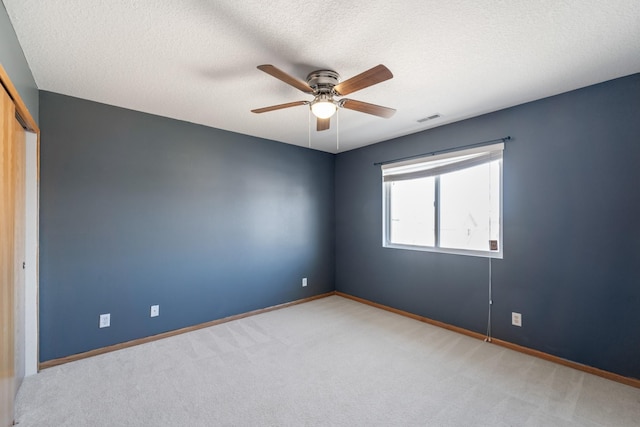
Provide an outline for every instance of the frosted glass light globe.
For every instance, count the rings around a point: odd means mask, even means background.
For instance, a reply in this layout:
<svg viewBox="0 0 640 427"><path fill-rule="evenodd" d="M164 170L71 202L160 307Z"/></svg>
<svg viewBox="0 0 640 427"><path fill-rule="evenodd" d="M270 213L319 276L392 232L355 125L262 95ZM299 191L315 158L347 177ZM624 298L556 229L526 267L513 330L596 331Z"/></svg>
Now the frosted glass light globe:
<svg viewBox="0 0 640 427"><path fill-rule="evenodd" d="M334 114L336 110L336 106L333 102L329 101L317 101L319 102L314 102L311 106L312 113L318 118L323 119L330 118Z"/></svg>

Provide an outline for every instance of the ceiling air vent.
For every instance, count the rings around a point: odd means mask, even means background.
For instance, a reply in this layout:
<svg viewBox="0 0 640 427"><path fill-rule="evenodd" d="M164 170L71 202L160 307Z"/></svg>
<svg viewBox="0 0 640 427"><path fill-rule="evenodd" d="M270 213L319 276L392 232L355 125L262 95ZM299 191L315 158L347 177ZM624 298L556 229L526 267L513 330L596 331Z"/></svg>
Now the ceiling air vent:
<svg viewBox="0 0 640 427"><path fill-rule="evenodd" d="M422 123L428 121L442 117L439 115L441 114L436 114L417 120L418 123Z"/></svg>

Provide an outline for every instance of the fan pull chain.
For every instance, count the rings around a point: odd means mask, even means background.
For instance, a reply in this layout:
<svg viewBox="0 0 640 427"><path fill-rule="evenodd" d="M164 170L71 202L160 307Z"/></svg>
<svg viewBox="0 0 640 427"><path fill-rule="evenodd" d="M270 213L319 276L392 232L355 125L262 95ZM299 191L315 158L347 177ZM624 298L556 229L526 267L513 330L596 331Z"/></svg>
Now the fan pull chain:
<svg viewBox="0 0 640 427"><path fill-rule="evenodd" d="M311 148L311 110L309 107L308 114L308 148Z"/></svg>
<svg viewBox="0 0 640 427"><path fill-rule="evenodd" d="M339 150L339 109L337 109L336 112L336 152L340 151Z"/></svg>

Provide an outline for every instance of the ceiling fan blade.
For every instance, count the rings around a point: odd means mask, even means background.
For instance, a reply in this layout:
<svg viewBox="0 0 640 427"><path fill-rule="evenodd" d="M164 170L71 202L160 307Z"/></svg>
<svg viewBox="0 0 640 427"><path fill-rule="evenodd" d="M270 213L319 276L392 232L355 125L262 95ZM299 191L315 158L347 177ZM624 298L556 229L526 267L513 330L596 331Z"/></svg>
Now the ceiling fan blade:
<svg viewBox="0 0 640 427"><path fill-rule="evenodd" d="M330 127L330 118L323 119L319 118L317 118L317 131L321 131L328 130Z"/></svg>
<svg viewBox="0 0 640 427"><path fill-rule="evenodd" d="M293 77L281 70L272 65L267 64L257 66L258 69L306 93L313 94L313 89L305 82L294 77Z"/></svg>
<svg viewBox="0 0 640 427"><path fill-rule="evenodd" d="M308 102L306 101L295 101L297 102L292 102L283 104L275 105L267 107L251 110L251 112L256 113L261 113L268 112L276 110L308 104Z"/></svg>
<svg viewBox="0 0 640 427"><path fill-rule="evenodd" d="M376 66L343 82L340 83L334 87L334 90L338 95L343 96L362 89L376 84L392 78L394 76L389 69L381 64Z"/></svg>
<svg viewBox="0 0 640 427"><path fill-rule="evenodd" d="M396 110L391 108L381 106L354 100L350 99L344 99L340 101L340 106L344 108L361 112L374 115L385 118L389 118L395 114Z"/></svg>

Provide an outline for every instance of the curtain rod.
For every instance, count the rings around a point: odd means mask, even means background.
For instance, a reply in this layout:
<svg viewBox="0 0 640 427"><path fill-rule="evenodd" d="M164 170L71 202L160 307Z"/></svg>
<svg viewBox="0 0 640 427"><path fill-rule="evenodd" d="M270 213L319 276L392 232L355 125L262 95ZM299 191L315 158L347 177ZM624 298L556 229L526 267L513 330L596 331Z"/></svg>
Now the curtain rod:
<svg viewBox="0 0 640 427"><path fill-rule="evenodd" d="M394 163L402 161L409 160L421 157L436 155L437 154L455 151L465 148L469 148L481 146L490 144L499 141L504 142L512 140L512 136L506 136L506 137L490 140L458 147L448 149L444 149L416 155L410 156L375 163L372 165L377 166Z"/></svg>

